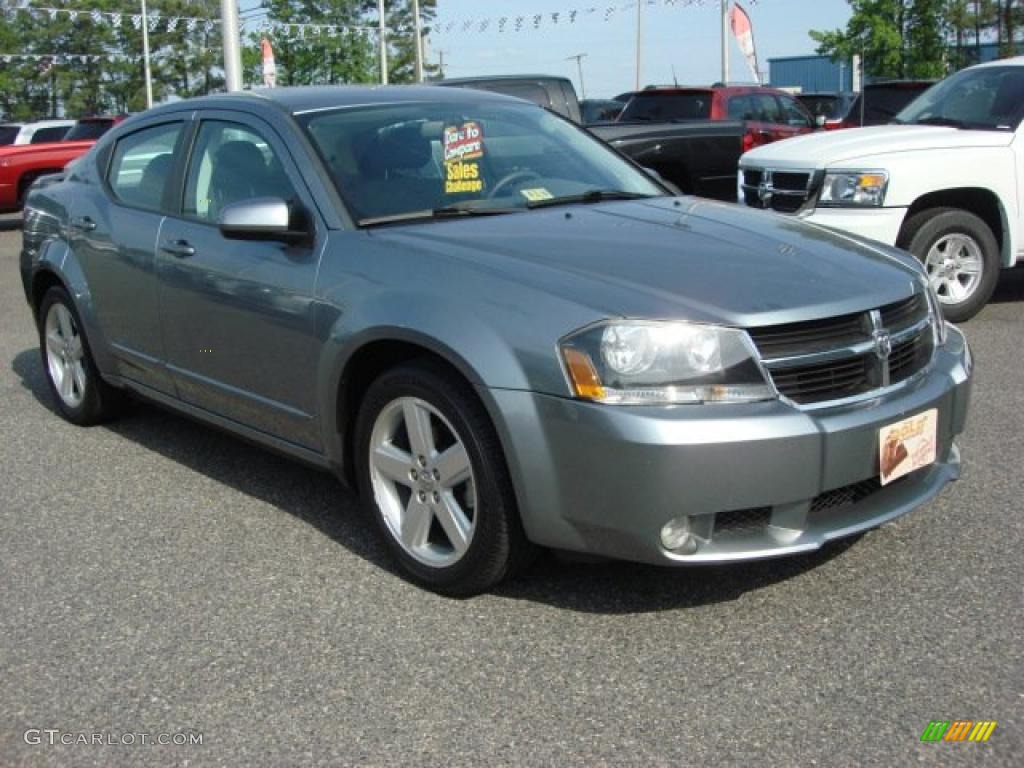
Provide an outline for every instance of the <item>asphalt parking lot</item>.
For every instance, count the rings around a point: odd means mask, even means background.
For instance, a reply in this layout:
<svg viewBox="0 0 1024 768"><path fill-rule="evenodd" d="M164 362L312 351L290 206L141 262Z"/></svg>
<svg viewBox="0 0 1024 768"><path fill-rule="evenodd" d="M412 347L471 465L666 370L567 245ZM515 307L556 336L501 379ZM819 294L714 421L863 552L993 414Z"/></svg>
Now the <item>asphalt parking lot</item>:
<svg viewBox="0 0 1024 768"><path fill-rule="evenodd" d="M46 392L32 323L16 272L20 232L8 222L0 230L0 766L257 765L1001 765L1024 765L1024 462L1024 363L1024 268L1004 276L995 301L966 327L977 361L973 409L963 440L964 476L934 503L855 541L811 556L736 567L675 571L621 564L580 564L544 556L524 577L480 598L456 602L424 592L399 578L348 494L333 479L151 406L137 405L124 420L99 428L79 429L57 418ZM62 734L202 734L202 745L121 745L25 743L27 729L56 729ZM920 743L929 720L998 720L988 743Z"/></svg>

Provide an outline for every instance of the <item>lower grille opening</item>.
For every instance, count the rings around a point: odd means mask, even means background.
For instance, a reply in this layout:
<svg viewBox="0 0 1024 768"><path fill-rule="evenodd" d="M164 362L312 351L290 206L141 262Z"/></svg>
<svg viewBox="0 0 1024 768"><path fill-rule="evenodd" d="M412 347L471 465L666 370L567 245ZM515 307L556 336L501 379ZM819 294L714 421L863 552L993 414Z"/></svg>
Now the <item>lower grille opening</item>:
<svg viewBox="0 0 1024 768"><path fill-rule="evenodd" d="M812 502L810 512L812 514L830 511L860 502L881 489L880 478L876 477L819 494Z"/></svg>
<svg viewBox="0 0 1024 768"><path fill-rule="evenodd" d="M713 535L727 534L733 535L759 532L769 525L771 517L771 507L761 507L720 512L716 514Z"/></svg>

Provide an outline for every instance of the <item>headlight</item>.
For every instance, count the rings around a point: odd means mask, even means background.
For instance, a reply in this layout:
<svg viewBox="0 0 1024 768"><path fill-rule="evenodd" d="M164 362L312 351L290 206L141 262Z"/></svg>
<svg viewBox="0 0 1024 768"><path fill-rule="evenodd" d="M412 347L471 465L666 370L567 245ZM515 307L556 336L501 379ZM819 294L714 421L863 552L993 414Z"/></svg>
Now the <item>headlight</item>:
<svg viewBox="0 0 1024 768"><path fill-rule="evenodd" d="M748 402L775 398L776 393L757 360L756 351L746 332L726 327L678 322L638 321L625 320L608 322L586 328L563 339L560 348L572 392L576 397L612 404L665 404L715 402Z"/></svg>
<svg viewBox="0 0 1024 768"><path fill-rule="evenodd" d="M888 182L888 174L884 171L834 171L826 172L818 204L827 207L839 207L882 206Z"/></svg>

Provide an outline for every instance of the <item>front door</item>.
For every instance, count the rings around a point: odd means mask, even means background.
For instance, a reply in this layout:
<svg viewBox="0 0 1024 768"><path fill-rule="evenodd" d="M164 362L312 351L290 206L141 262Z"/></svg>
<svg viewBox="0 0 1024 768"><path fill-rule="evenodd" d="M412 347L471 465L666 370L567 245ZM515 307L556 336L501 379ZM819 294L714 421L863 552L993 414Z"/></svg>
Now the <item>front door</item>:
<svg viewBox="0 0 1024 768"><path fill-rule="evenodd" d="M314 337L313 292L324 228L317 223L318 234L303 244L225 239L216 224L220 213L227 204L260 197L280 197L304 208L312 220L316 215L298 173L273 129L252 116L221 112L209 115L199 123L184 180L184 194L180 214L167 219L162 229L157 254L162 322L168 361L180 397L188 403L304 447L319 449L322 443L315 422L315 379L319 345Z"/></svg>

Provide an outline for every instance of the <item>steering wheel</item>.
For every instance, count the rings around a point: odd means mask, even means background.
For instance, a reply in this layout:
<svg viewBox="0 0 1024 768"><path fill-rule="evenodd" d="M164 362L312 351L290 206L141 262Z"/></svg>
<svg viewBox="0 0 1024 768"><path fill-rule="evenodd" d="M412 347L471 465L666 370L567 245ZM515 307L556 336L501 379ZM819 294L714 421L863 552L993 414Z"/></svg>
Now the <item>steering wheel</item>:
<svg viewBox="0 0 1024 768"><path fill-rule="evenodd" d="M518 182L528 179L540 179L539 174L532 170L515 170L506 175L496 183L488 195L488 199L498 197L500 192Z"/></svg>

